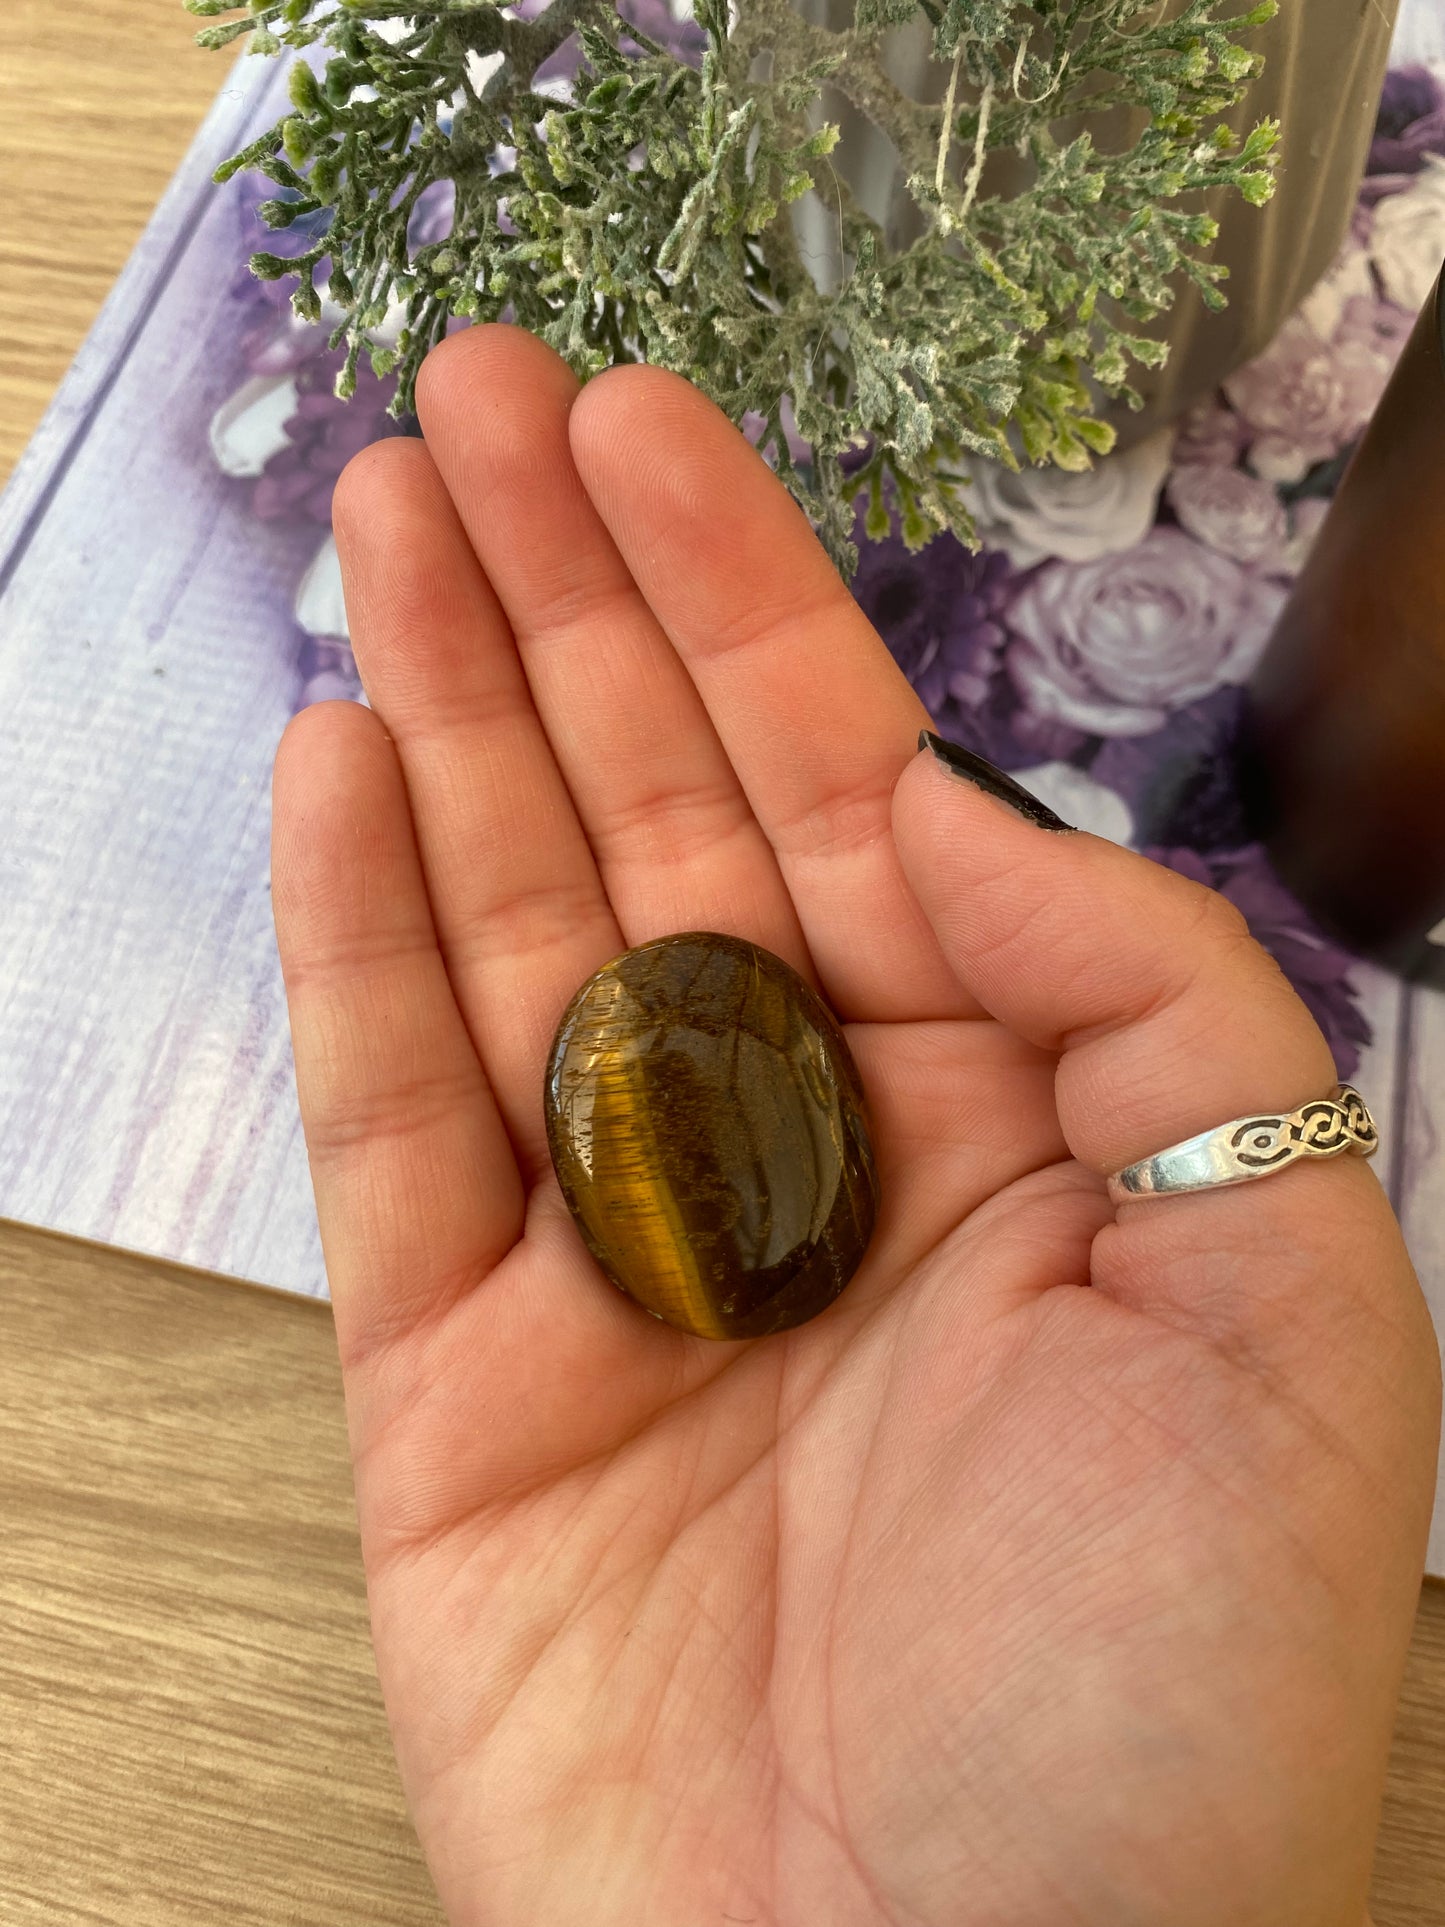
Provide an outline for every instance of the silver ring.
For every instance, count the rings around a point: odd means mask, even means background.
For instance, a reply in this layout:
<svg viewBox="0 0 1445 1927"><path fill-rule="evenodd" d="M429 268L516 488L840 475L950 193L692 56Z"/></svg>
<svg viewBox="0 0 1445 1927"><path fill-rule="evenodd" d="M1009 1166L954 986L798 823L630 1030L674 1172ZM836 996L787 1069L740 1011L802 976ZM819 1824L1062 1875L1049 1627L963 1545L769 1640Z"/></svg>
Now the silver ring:
<svg viewBox="0 0 1445 1927"><path fill-rule="evenodd" d="M1378 1149L1378 1129L1361 1095L1352 1086L1341 1084L1326 1098L1313 1101L1286 1115L1264 1115L1236 1119L1173 1145L1108 1177L1108 1194L1114 1202L1236 1185L1275 1174L1304 1157L1332 1157L1347 1153L1369 1157Z"/></svg>

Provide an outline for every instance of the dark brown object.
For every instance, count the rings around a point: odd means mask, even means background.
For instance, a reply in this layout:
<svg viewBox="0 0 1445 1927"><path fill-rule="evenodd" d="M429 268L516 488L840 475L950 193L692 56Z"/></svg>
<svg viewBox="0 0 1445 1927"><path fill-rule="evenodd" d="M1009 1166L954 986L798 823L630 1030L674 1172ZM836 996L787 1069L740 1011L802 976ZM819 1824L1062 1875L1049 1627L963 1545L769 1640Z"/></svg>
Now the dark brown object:
<svg viewBox="0 0 1445 1927"><path fill-rule="evenodd" d="M858 1073L838 1023L809 986L785 962L753 943L714 932L673 935L632 949L603 967L576 994L562 1018L548 1061L544 1100L549 1143L560 1186L589 1249L610 1280L655 1316L703 1338L751 1338L797 1326L830 1305L855 1272L871 1236L877 1205L877 1184Z"/></svg>
<svg viewBox="0 0 1445 1927"><path fill-rule="evenodd" d="M1376 414L1357 448L1251 687L1240 774L1246 806L1282 878L1324 925L1360 951L1410 969L1426 951L1425 934L1445 913L1445 366L1442 362L1440 291L1438 283L1419 318Z"/></svg>

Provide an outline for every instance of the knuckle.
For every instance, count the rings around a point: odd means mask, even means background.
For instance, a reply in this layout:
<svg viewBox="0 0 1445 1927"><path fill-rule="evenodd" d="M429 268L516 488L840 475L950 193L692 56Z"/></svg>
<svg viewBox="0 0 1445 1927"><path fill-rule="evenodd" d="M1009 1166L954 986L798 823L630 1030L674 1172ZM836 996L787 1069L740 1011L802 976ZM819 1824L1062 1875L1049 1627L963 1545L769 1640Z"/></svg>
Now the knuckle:
<svg viewBox="0 0 1445 1927"><path fill-rule="evenodd" d="M439 934L442 954L453 981L471 981L498 957L539 959L546 952L575 944L580 936L597 933L599 944L606 947L615 933L606 906L591 877L523 878L500 884L488 896L451 917Z"/></svg>
<svg viewBox="0 0 1445 1927"><path fill-rule="evenodd" d="M460 1063L437 1070L413 1072L394 1081L332 1086L314 1094L307 1123L308 1147L312 1156L327 1160L338 1159L359 1146L424 1136L476 1098L476 1076L470 1065Z"/></svg>
<svg viewBox="0 0 1445 1927"><path fill-rule="evenodd" d="M1234 902L1207 885L1171 872L1168 879L1177 892L1179 909L1169 921L1173 928L1168 938L1169 947L1200 968L1212 968L1223 958L1251 948L1258 949L1244 914Z"/></svg>
<svg viewBox="0 0 1445 1927"><path fill-rule="evenodd" d="M737 788L714 781L669 789L649 787L615 802L598 820L596 837L606 853L620 854L642 843L656 859L675 865L689 863L745 828L752 818L745 799Z"/></svg>
<svg viewBox="0 0 1445 1927"><path fill-rule="evenodd" d="M838 785L810 794L805 808L798 813L780 817L769 829L769 837L780 857L787 861L816 861L827 863L869 847L890 834L891 780L888 784Z"/></svg>

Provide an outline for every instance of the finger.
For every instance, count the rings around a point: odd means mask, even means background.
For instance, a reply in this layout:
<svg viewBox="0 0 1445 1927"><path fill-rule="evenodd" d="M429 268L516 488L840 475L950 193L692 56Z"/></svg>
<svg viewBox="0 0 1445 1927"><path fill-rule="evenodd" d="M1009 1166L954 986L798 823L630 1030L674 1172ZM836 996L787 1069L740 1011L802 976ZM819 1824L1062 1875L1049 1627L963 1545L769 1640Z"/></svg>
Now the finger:
<svg viewBox="0 0 1445 1927"><path fill-rule="evenodd" d="M393 734L404 775L438 939L456 1000L529 1182L549 1168L541 1108L542 1069L555 1025L569 997L594 969L626 947L534 706L507 625L429 453L417 440L393 439L370 447L348 465L338 484L333 514L358 665L372 706Z"/></svg>
<svg viewBox="0 0 1445 1927"><path fill-rule="evenodd" d="M954 966L991 1012L1033 1043L1062 1054L1055 1082L1061 1122L1074 1156L1105 1174L1240 1112L1295 1104L1328 1091L1335 1080L1332 1060L1319 1030L1272 960L1249 936L1243 917L1224 898L1121 847L1091 836L1039 828L923 750L896 787L894 821L901 861Z"/></svg>
<svg viewBox="0 0 1445 1927"><path fill-rule="evenodd" d="M1076 1159L1103 1175L1240 1115L1286 1112L1329 1091L1337 1079L1330 1051L1312 1018L1234 908L1218 895L1107 841L1038 827L924 750L896 787L893 818L902 863L958 974L993 1014L1035 1044L1060 1053L1054 1090L1063 1134ZM1202 1317L1238 1317L1237 1298L1296 1302L1307 1278L1315 1296L1328 1245L1343 1236L1343 1220L1364 1221L1392 1263L1399 1244L1381 1188L1359 1160L1281 1172L1260 1183L1123 1206L1120 1221L1130 1234L1113 1252L1113 1283L1140 1303L1173 1298ZM1268 1248L1268 1265L1250 1256Z"/></svg>
<svg viewBox="0 0 1445 1927"><path fill-rule="evenodd" d="M696 686L787 883L820 978L836 1009L854 1019L945 1017L972 1012L904 878L889 828L891 793L928 716L847 590L785 489L722 413L679 378L655 369L623 367L590 382L570 413L571 444L580 476L618 548Z"/></svg>
<svg viewBox="0 0 1445 1927"><path fill-rule="evenodd" d="M875 1241L905 1269L919 1261L962 1223L974 1220L981 1206L1031 1173L1061 1164L1070 1169L1053 1099L1054 1059L1003 1026L986 1022L935 1021L912 1024L853 1024L847 1038L866 1091L880 1192ZM892 1279L877 1280L879 1295L892 1289ZM856 1283L848 1294L856 1303L864 1294Z"/></svg>
<svg viewBox="0 0 1445 1927"><path fill-rule="evenodd" d="M748 936L812 976L799 924L777 864L695 688L634 581L576 474L568 442L568 418L579 384L561 359L532 335L508 325L465 330L429 354L418 385L418 412L434 459L511 628L539 714L590 843L615 915L629 945L685 928L713 929Z"/></svg>
<svg viewBox="0 0 1445 1927"><path fill-rule="evenodd" d="M398 759L379 719L359 705L339 702L314 705L290 722L277 753L273 787L272 896L277 938L287 991L298 1091L339 1338L345 1356L367 1351L381 1340L444 1314L496 1265L521 1232L522 1187L505 1128L457 1008L436 942Z"/></svg>

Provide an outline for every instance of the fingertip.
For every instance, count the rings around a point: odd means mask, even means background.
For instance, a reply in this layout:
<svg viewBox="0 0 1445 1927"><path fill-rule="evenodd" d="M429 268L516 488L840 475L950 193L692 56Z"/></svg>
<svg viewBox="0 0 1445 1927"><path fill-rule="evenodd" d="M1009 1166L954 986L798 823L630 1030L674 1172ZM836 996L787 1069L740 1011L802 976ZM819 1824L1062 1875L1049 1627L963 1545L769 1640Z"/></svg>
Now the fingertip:
<svg viewBox="0 0 1445 1927"><path fill-rule="evenodd" d="M388 436L361 449L348 460L337 479L332 496L331 523L340 556L362 550L374 539L378 522L394 502L409 497L419 484L424 487L435 478L435 466L423 441L411 436Z"/></svg>
<svg viewBox="0 0 1445 1927"><path fill-rule="evenodd" d="M636 412L650 423L656 422L664 434L675 425L680 413L703 417L715 417L731 429L725 415L684 378L668 370L644 363L614 364L586 382L579 392L568 422L575 449L605 444Z"/></svg>
<svg viewBox="0 0 1445 1927"><path fill-rule="evenodd" d="M638 366L610 370L588 383L568 418L572 457L583 485L638 583L671 637L696 637L703 647L727 650L735 639L772 630L802 635L824 609L828 620L869 632L885 663L888 659L794 498L748 439L713 402L668 371Z"/></svg>
<svg viewBox="0 0 1445 1927"><path fill-rule="evenodd" d="M677 377L656 368L639 364L613 366L586 382L567 415L570 453L587 490L596 500L610 493L615 471L625 476L635 467L638 442L646 437L656 423L665 435L674 428Z"/></svg>
<svg viewBox="0 0 1445 1927"><path fill-rule="evenodd" d="M1007 772L965 746L950 742L925 727L918 735L918 749L927 751L946 777L962 780L1033 825L1059 833L1069 833L1075 827L1059 815L1032 789Z"/></svg>
<svg viewBox="0 0 1445 1927"><path fill-rule="evenodd" d="M480 397L494 401L520 392L524 396L557 391L570 403L581 386L564 359L537 336L514 323L479 322L445 337L428 352L418 372L415 396L418 417L428 438L457 412L470 413Z"/></svg>
<svg viewBox="0 0 1445 1927"><path fill-rule="evenodd" d="M896 821L917 822L919 808L934 781L942 779L943 773L937 766L936 759L928 753L927 738L930 732L924 727L915 732L912 751L901 770L893 792L893 807Z"/></svg>
<svg viewBox="0 0 1445 1927"><path fill-rule="evenodd" d="M445 336L426 353L417 371L414 387L414 403L420 420L423 408L430 408L444 394L470 354L475 352L474 340L483 330L475 326Z"/></svg>
<svg viewBox="0 0 1445 1927"><path fill-rule="evenodd" d="M946 765L932 748L934 733L926 729L917 732L914 752L902 768L892 794L892 823L901 861L922 901L934 904L935 913L952 922L952 911L966 912L975 891L1006 882L1031 861L1047 861L1048 846L1058 840L1007 797Z"/></svg>
<svg viewBox="0 0 1445 1927"><path fill-rule="evenodd" d="M283 730L275 754L272 777L273 796L283 796L288 803L314 787L326 788L336 773L336 758L350 759L353 744L358 742L378 720L361 704L341 697L308 704L290 718Z"/></svg>
<svg viewBox="0 0 1445 1927"><path fill-rule="evenodd" d="M428 351L417 372L414 391L414 405L425 430L426 417L443 405L454 386L466 379L466 371L474 365L479 345L491 324L479 324L445 336Z"/></svg>
<svg viewBox="0 0 1445 1927"><path fill-rule="evenodd" d="M569 413L568 430L574 462L594 499L644 499L650 512L713 518L732 507L737 489L762 486L770 491L772 513L801 514L760 453L720 407L678 374L644 364L616 365L587 382Z"/></svg>
<svg viewBox="0 0 1445 1927"><path fill-rule="evenodd" d="M367 871L388 874L397 861L398 821L404 811L404 797L393 742L376 714L363 705L344 698L311 704L289 720L279 742L273 766L271 862L273 906L280 917L307 902L337 878Z"/></svg>
<svg viewBox="0 0 1445 1927"><path fill-rule="evenodd" d="M362 452L344 472L333 515L351 645L368 699L378 714L404 735L440 714L450 714L476 682L489 649L505 636L505 620L462 524L452 490L427 445L413 438L389 441Z"/></svg>

